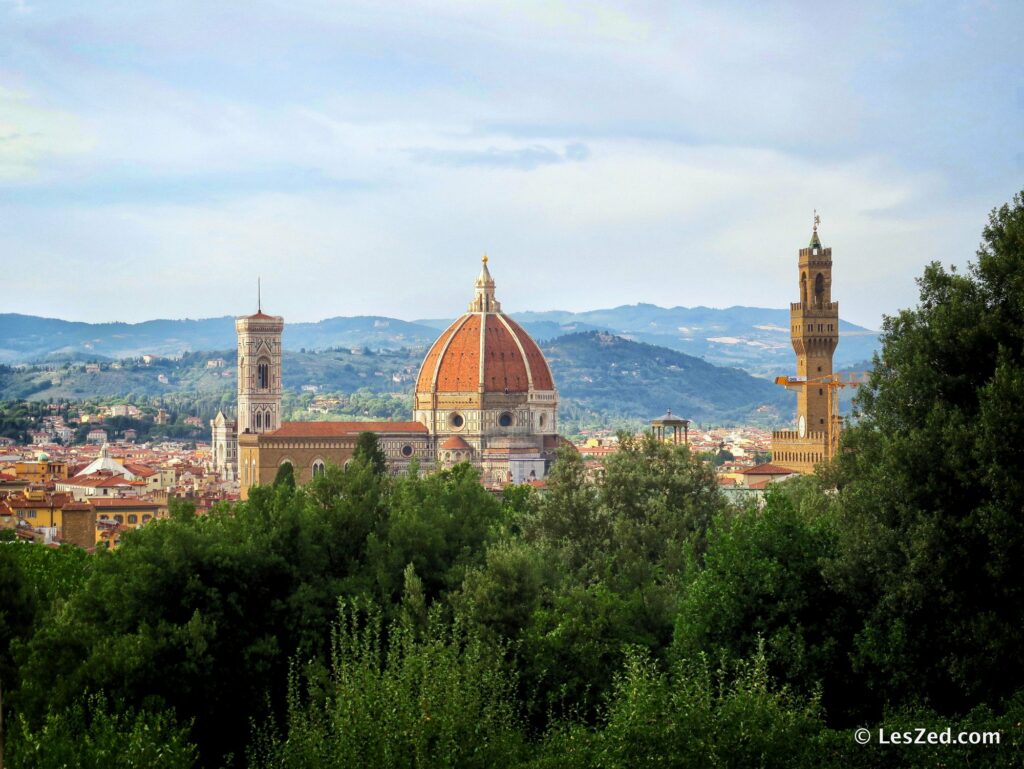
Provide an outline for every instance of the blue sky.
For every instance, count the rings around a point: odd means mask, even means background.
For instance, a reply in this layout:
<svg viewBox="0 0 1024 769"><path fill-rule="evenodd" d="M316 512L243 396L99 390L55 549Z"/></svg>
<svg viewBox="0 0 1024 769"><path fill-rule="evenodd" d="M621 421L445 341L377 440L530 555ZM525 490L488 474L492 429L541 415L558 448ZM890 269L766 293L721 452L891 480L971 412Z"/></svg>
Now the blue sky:
<svg viewBox="0 0 1024 769"><path fill-rule="evenodd" d="M822 240L834 248L834 290L845 318L869 326L917 299L914 279L931 259L962 265L974 255L988 211L1024 187L1024 2L804 4L545 2L183 2L62 3L0 0L0 244L6 280L2 310L92 321L234 315L253 309L256 273L263 276L265 307L295 321L374 313L405 318L455 316L468 303L481 252L487 251L505 310L590 309L621 304L785 306L796 294L796 252L808 239L813 208L820 210Z"/></svg>

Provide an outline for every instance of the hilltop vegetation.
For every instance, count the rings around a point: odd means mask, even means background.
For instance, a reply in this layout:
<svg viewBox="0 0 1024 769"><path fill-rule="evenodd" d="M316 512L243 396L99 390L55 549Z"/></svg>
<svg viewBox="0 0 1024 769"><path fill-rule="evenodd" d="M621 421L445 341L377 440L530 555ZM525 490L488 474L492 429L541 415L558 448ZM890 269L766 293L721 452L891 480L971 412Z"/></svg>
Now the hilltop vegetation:
<svg viewBox="0 0 1024 769"><path fill-rule="evenodd" d="M579 313L559 311L517 313L513 315L539 343L568 334L597 330L700 357L714 364L741 368L753 374L769 378L792 367L788 310L744 307L722 309L673 307L664 309L647 303ZM86 360L133 358L147 354L169 356L204 350L232 349L234 345L234 319L227 317L199 320L157 320L136 324L89 324L10 314L0 314L0 363L30 362L55 356ZM405 348L425 350L452 319L407 321L377 316L329 318L315 323L287 323L283 343L288 351L363 348L397 350ZM836 353L836 365L841 367L870 358L878 346L877 332L840 320L841 343Z"/></svg>
<svg viewBox="0 0 1024 769"><path fill-rule="evenodd" d="M661 347L629 341L603 332L586 332L560 337L542 346L555 375L566 415L579 421L599 422L645 422L669 409L696 422L735 423L777 425L793 408L792 397L766 380L754 378L739 369L719 367L698 358Z"/></svg>
<svg viewBox="0 0 1024 769"><path fill-rule="evenodd" d="M788 417L793 408L792 396L771 384L736 369L721 368L672 350L629 341L603 333L593 332L563 336L543 345L560 392L562 423L567 432L593 425L635 428L669 408L698 422L720 424L776 424ZM231 412L236 391L234 354L229 351L186 354L178 360L162 358L146 363L139 359L101 363L99 373L89 373L81 362L56 362L21 368L0 367L0 400L82 399L100 397L191 398L197 402L196 414L204 418L219 408ZM283 378L289 397L285 405L294 418L302 418L302 405L308 406L313 395L300 392L304 385L314 385L320 392L350 394L363 390L371 393L410 396L424 351L406 349L373 351L361 348L284 353ZM366 416L408 418L410 411L408 396L404 410L386 409ZM224 367L208 368L208 361L224 360Z"/></svg>

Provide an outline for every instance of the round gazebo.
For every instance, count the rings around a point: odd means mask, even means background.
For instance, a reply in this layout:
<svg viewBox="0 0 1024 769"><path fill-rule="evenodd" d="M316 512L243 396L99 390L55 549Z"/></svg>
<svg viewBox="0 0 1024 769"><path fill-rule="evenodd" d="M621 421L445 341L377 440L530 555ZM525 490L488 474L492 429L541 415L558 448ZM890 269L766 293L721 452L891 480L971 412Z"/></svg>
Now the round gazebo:
<svg viewBox="0 0 1024 769"><path fill-rule="evenodd" d="M688 446L688 427L691 421L673 415L670 408L663 416L651 420L652 432L659 441L664 442L670 437L673 445L683 444Z"/></svg>

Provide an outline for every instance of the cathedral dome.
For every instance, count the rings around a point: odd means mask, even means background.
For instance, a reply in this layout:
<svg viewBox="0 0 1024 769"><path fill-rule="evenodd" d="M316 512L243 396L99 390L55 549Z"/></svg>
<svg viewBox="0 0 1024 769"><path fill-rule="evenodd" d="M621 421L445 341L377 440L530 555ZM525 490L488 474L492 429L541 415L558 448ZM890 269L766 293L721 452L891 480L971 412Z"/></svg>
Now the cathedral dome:
<svg viewBox="0 0 1024 769"><path fill-rule="evenodd" d="M468 310L445 330L430 349L421 367L417 381L417 393L526 393L555 390L549 367L539 347L521 326L500 310L500 304L494 297L494 286L485 257L481 272L476 282L476 295Z"/></svg>

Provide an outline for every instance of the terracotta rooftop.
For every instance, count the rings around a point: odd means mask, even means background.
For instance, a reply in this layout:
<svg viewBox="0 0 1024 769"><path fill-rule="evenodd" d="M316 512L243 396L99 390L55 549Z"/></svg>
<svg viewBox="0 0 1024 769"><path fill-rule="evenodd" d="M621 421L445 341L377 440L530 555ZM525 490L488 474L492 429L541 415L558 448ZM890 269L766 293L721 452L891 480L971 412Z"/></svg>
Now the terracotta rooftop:
<svg viewBox="0 0 1024 769"><path fill-rule="evenodd" d="M417 378L417 392L480 392L527 392L531 390L549 391L555 389L550 370L539 347L521 326L498 309L497 302L478 305L476 310L462 315L439 336L425 358ZM485 286L486 291L493 291L493 282ZM485 306L490 309L478 311Z"/></svg>
<svg viewBox="0 0 1024 769"><path fill-rule="evenodd" d="M443 450L466 450L472 448L462 437L453 435L444 441L439 447Z"/></svg>
<svg viewBox="0 0 1024 769"><path fill-rule="evenodd" d="M770 463L758 465L740 470L738 472L745 475L774 475L797 474L794 470Z"/></svg>
<svg viewBox="0 0 1024 769"><path fill-rule="evenodd" d="M268 435L277 438L338 437L353 435L366 431L378 433L420 433L424 434L428 432L426 426L418 422L397 422L375 421L373 422L284 422L279 428Z"/></svg>

